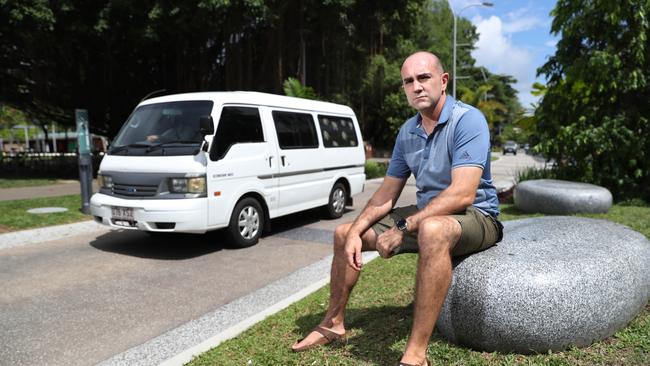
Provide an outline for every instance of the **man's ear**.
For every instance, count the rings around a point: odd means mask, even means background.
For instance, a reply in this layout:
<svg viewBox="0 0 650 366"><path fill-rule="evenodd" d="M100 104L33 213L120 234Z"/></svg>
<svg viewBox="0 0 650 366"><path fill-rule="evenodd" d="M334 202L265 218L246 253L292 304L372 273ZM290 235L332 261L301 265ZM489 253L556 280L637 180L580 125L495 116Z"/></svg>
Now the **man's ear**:
<svg viewBox="0 0 650 366"><path fill-rule="evenodd" d="M446 89L449 79L449 74L445 72L446 73L441 74L442 89L443 91Z"/></svg>

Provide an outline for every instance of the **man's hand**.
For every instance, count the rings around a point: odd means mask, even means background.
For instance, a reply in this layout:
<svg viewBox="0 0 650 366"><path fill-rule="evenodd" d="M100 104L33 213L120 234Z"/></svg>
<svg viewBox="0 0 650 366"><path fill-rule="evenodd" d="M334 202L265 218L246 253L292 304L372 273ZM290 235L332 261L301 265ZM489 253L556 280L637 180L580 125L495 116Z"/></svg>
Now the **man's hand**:
<svg viewBox="0 0 650 366"><path fill-rule="evenodd" d="M404 233L395 227L379 235L377 240L376 247L379 254L382 258L390 258L393 254L393 250L399 246L402 242L403 237Z"/></svg>
<svg viewBox="0 0 650 366"><path fill-rule="evenodd" d="M360 236L352 234L347 236L345 246L345 253L348 265L354 269L360 272L362 265L362 259L361 255L362 241Z"/></svg>

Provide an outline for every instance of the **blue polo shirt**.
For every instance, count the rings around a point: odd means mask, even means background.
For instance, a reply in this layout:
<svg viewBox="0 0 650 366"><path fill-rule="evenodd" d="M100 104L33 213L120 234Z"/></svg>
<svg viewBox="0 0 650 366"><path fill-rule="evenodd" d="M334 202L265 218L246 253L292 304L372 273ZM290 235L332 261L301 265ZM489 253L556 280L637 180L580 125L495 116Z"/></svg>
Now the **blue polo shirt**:
<svg viewBox="0 0 650 366"><path fill-rule="evenodd" d="M415 176L417 190L417 208L422 209L435 197L451 184L451 170L457 167L470 166L480 167L483 171L473 206L495 217L499 214L496 190L493 184L490 169L490 136L486 119L478 109L456 100L448 94L438 122L432 134L428 136L421 125L421 117L419 113L405 122L399 131L388 170L386 175L397 178L408 178L411 173Z"/></svg>

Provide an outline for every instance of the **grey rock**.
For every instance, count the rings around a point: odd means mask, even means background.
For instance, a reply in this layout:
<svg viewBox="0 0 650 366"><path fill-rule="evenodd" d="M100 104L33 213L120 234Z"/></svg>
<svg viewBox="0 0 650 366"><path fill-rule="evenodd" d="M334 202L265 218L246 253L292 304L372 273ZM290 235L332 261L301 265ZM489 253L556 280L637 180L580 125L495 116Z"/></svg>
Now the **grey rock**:
<svg viewBox="0 0 650 366"><path fill-rule="evenodd" d="M612 195L606 188L591 184L549 179L522 181L515 187L514 196L515 206L525 212L534 212L550 214L595 213L605 213L612 207Z"/></svg>
<svg viewBox="0 0 650 366"><path fill-rule="evenodd" d="M563 350L570 346L585 346L609 336L623 327L641 311L650 297L650 242L645 236L624 226L607 221L573 217L551 216L505 222L504 240L495 246L479 253L455 260L452 283L437 323L438 331L451 342L471 347L477 350L524 353L539 353Z"/></svg>

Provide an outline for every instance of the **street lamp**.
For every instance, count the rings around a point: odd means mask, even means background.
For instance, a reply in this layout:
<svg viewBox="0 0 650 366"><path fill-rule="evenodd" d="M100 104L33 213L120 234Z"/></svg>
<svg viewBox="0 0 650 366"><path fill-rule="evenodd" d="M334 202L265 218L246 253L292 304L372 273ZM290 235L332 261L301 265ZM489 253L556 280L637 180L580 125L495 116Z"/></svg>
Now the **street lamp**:
<svg viewBox="0 0 650 366"><path fill-rule="evenodd" d="M458 13L454 14L453 12L453 8L450 7L454 16L453 29L453 68L452 72L453 80L453 97L456 98L456 83L457 77L456 73L457 55L457 19L463 11L471 7L479 6L492 7L494 4L490 2L482 2L480 3L470 4L461 9Z"/></svg>

